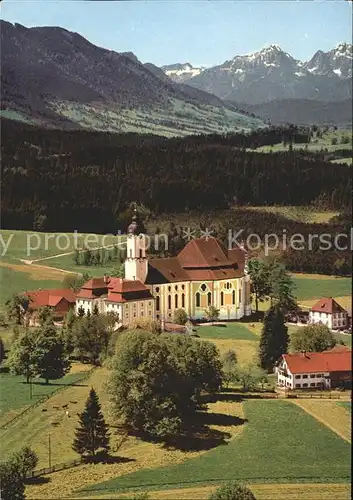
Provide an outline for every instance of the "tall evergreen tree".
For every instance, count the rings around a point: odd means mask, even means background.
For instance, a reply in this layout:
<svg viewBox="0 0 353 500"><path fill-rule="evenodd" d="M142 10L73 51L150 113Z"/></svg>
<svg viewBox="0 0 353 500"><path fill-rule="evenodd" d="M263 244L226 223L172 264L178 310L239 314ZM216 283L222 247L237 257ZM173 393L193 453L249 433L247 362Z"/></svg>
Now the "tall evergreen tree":
<svg viewBox="0 0 353 500"><path fill-rule="evenodd" d="M287 352L289 340L288 329L285 324L285 319L283 313L278 305L271 307L267 312L264 318L264 322L260 342L260 366L268 372L272 370L275 364L281 356Z"/></svg>
<svg viewBox="0 0 353 500"><path fill-rule="evenodd" d="M97 452L109 453L109 441L108 426L105 422L98 396L94 389L91 388L84 410L79 416L79 427L76 429L75 436L72 447L74 451L81 455L81 456L92 457L96 456Z"/></svg>

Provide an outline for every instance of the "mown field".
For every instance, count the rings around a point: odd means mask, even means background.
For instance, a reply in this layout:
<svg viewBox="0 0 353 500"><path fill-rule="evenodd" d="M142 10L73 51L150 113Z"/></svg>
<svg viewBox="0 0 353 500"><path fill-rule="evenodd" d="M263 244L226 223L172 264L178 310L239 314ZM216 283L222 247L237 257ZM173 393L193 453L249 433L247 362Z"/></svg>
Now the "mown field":
<svg viewBox="0 0 353 500"><path fill-rule="evenodd" d="M243 402L246 423L242 432L225 446L218 447L199 457L177 465L144 470L95 485L80 491L86 495L88 492L105 494L142 489L151 489L155 490L199 485L234 480L240 480L252 483L276 482L281 483L322 483L350 482L350 445L310 415L291 402L266 400L248 400Z"/></svg>
<svg viewBox="0 0 353 500"><path fill-rule="evenodd" d="M82 248L86 245L90 248L95 248L103 245L107 246L121 242L119 236L107 235L95 235L67 233L46 233L23 231L0 230L1 245L0 270L0 309L2 309L7 299L16 293L43 288L56 288L61 287L65 276L70 273L79 274L87 273L93 276L101 276L105 273L112 272L117 266L113 263L109 266L75 266L74 257L75 248ZM35 261L31 265L23 261Z"/></svg>
<svg viewBox="0 0 353 500"><path fill-rule="evenodd" d="M296 287L295 291L298 301L302 300L313 299L324 297L337 297L350 296L352 288L352 278L345 278L331 276L319 275L297 274L293 274L293 279Z"/></svg>
<svg viewBox="0 0 353 500"><path fill-rule="evenodd" d="M298 150L302 149L314 152L319 151L322 149L326 149L330 152L342 149L352 150L352 131L344 128L343 130L331 131L322 134L322 137L313 137L310 143L292 143L293 150ZM259 147L253 151L266 153L275 152L289 151L289 144L278 143L273 145ZM342 138L347 138L348 136L349 142L347 143L342 143ZM332 144L333 139L337 141L337 144Z"/></svg>
<svg viewBox="0 0 353 500"><path fill-rule="evenodd" d="M30 231L5 230L1 230L0 233L2 251L0 261L9 262L17 261L20 259L34 260L39 259L46 259L53 256L67 253L68 252L74 252L75 248L79 248L87 247L91 249L105 245L108 246L114 243L120 243L119 236L108 235L73 233L50 233Z"/></svg>
<svg viewBox="0 0 353 500"><path fill-rule="evenodd" d="M62 378L57 380L50 381L49 385L45 383L44 379L37 378L33 380L31 385L32 389L32 396L31 398L30 385L26 383L25 377L12 375L8 373L0 373L1 398L0 399L0 427L20 413L26 408L35 404L44 397L54 393L58 390L76 383L82 376L85 371L88 371L87 365L79 365L73 365L71 372Z"/></svg>

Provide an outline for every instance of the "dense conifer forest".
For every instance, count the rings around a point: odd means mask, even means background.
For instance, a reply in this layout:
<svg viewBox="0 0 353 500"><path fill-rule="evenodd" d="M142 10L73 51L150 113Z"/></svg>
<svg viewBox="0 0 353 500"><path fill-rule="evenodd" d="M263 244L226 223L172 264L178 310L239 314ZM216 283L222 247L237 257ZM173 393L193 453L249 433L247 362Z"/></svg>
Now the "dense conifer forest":
<svg viewBox="0 0 353 500"><path fill-rule="evenodd" d="M102 132L45 130L10 120L2 120L2 227L16 229L42 229L48 231L116 232L119 228L118 217L131 201L142 203L155 214L177 212L217 210L236 205L306 205L319 201L328 208L349 209L351 205L351 181L347 166L325 162L320 154L303 154L290 150L284 153L269 154L252 152L245 149L280 142L302 142L309 135L306 129L272 127L254 132L250 135L238 134L219 136L198 136L171 139L133 134L118 135Z"/></svg>

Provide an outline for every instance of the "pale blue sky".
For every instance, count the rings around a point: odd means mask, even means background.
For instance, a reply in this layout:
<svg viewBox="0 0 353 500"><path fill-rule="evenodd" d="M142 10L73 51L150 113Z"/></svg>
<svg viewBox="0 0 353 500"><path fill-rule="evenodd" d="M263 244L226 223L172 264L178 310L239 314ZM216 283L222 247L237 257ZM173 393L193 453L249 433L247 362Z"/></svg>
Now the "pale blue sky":
<svg viewBox="0 0 353 500"><path fill-rule="evenodd" d="M27 26L59 26L79 33L95 44L116 51L133 51L142 62L152 62L158 65L189 61L193 64L210 66L220 64L236 55L255 51L270 43L277 43L294 57L303 60L310 58L318 48L327 51L342 41L352 42L352 3L344 0L325 0L321 1L305 0L298 1L290 0L255 1L245 0L232 1L174 0L125 1L121 2L57 0L34 1L30 0L2 0L1 5L1 18Z"/></svg>

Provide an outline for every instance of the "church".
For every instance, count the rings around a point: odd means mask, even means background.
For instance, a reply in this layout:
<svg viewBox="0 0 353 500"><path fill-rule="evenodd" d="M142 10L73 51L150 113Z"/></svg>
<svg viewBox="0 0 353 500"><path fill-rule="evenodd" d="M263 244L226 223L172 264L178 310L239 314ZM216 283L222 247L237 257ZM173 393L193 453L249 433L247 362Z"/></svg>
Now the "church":
<svg viewBox="0 0 353 500"><path fill-rule="evenodd" d="M125 262L125 278L111 278L107 277L90 279L81 289L76 296L76 312L80 309L93 313L95 307L101 313L115 312L118 316L120 325L127 325L137 319L173 321L174 310L183 308L190 320L201 320L205 318L205 310L212 305L219 310L219 320L238 320L251 314L250 277L247 271L246 252L240 248L226 250L214 237L191 239L176 257L149 259L147 255L146 238L140 231L137 217L135 214L127 232L127 256Z"/></svg>

